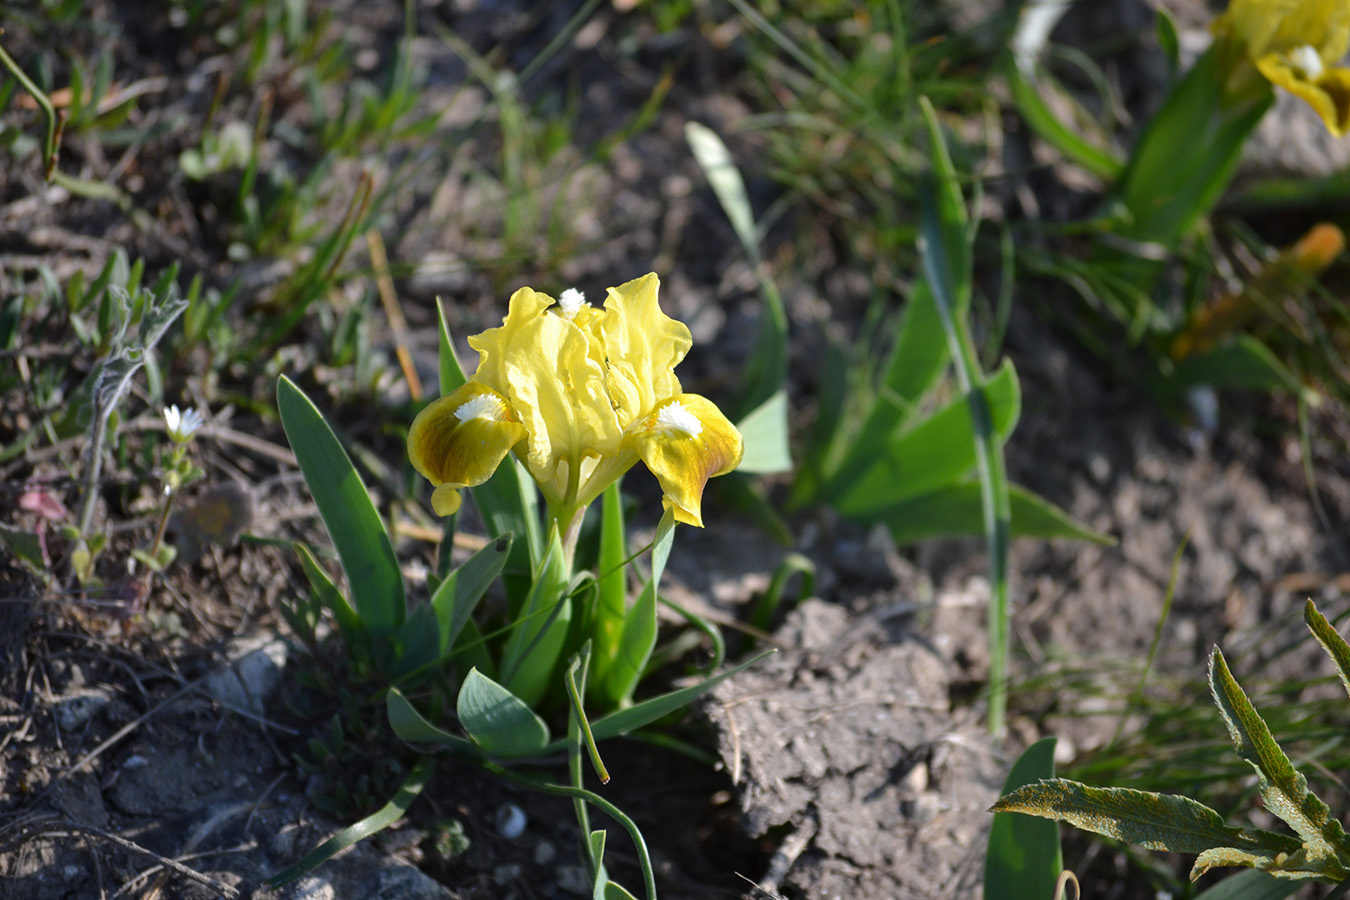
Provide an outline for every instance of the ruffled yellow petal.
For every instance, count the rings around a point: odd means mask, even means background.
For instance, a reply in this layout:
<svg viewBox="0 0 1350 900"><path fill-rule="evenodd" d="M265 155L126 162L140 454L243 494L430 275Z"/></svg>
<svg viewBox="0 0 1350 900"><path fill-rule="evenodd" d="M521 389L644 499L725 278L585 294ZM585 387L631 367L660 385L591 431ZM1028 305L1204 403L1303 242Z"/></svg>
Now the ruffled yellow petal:
<svg viewBox="0 0 1350 900"><path fill-rule="evenodd" d="M696 394L681 394L660 402L647 414L631 425L625 435L624 444L634 450L657 478L664 492L666 505L673 508L677 521L701 527L701 495L708 479L734 470L741 460L743 451L742 437L736 428L710 400Z"/></svg>
<svg viewBox="0 0 1350 900"><path fill-rule="evenodd" d="M1314 75L1301 67L1287 54L1270 54L1255 61L1258 69L1271 83L1292 93L1311 105L1335 137L1344 137L1350 130L1350 68L1329 68Z"/></svg>
<svg viewBox="0 0 1350 900"><path fill-rule="evenodd" d="M665 315L658 305L659 278L653 273L609 290L600 324L607 364L606 387L621 422L626 426L661 401L679 394L682 388L672 369L684 358L692 344L691 334L685 325Z"/></svg>
<svg viewBox="0 0 1350 900"><path fill-rule="evenodd" d="M578 478L583 460L618 451L621 438L621 427L605 389L604 349L599 343L595 325L600 312L583 306L572 318L562 314L551 297L524 287L513 294L503 326L470 338L468 343L481 354L475 378L503 394L529 435L525 462L551 504L567 498L570 478Z"/></svg>
<svg viewBox="0 0 1350 900"><path fill-rule="evenodd" d="M481 484L490 477L507 453L526 436L526 429L517 419L505 397L485 385L470 381L452 393L433 402L414 418L408 437L409 458L414 468L436 487L432 500L433 508L439 515L449 515L457 510L461 502L458 492L460 488Z"/></svg>

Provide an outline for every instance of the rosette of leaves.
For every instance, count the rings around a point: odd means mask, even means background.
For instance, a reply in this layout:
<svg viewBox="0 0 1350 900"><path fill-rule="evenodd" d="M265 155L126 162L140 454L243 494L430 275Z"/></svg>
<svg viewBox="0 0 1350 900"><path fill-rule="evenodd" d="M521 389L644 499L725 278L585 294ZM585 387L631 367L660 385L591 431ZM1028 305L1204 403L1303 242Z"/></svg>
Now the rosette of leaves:
<svg viewBox="0 0 1350 900"><path fill-rule="evenodd" d="M1260 870L1280 878L1340 884L1350 879L1350 840L1327 804L1308 789L1306 778L1296 770L1234 677L1220 649L1213 650L1208 674L1212 693L1226 723L1237 753L1255 769L1264 806L1291 828L1293 834L1229 825L1216 811L1189 797L1120 788L1099 788L1064 779L1048 779L1016 789L1000 798L991 811L1019 813L1063 821L1085 830L1155 850L1198 854L1190 874L1193 880L1215 867L1242 867ZM1311 631L1333 659L1346 690L1350 694L1350 647L1309 599L1305 607L1305 619Z"/></svg>

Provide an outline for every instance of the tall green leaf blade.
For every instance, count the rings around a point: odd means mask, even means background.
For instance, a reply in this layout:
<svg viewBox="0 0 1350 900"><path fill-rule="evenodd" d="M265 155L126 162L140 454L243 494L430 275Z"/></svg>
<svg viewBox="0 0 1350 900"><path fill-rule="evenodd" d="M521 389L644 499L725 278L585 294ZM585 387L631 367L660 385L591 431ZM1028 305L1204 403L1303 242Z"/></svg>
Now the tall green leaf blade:
<svg viewBox="0 0 1350 900"><path fill-rule="evenodd" d="M1226 825L1216 811L1188 797L1119 788L1098 788L1063 779L1055 779L1021 787L1002 797L991 809L995 812L1012 812L1068 822L1078 828L1150 849L1197 854L1218 847L1230 847L1265 855L1272 859L1280 853L1293 853L1300 849L1300 843L1292 837L1271 832L1242 829Z"/></svg>
<svg viewBox="0 0 1350 900"><path fill-rule="evenodd" d="M1210 660L1210 684L1212 693L1226 722L1237 753L1257 770L1264 805L1272 813L1288 824L1301 839L1311 863L1324 862L1342 877L1350 873L1336 860L1337 852L1346 850L1346 836L1340 822L1332 816L1326 804L1308 790L1306 778L1295 769L1231 673L1221 651L1215 647Z"/></svg>
<svg viewBox="0 0 1350 900"><path fill-rule="evenodd" d="M985 534L981 486L971 480L910 498L864 519L884 522L897 543L906 544L933 537ZM1016 537L1061 538L1090 541L1102 545L1113 545L1116 541L1109 535L1095 531L1075 520L1063 509L1018 485L1010 484L1008 488L1012 535Z"/></svg>
<svg viewBox="0 0 1350 900"><path fill-rule="evenodd" d="M776 285L764 274L758 245L759 237L743 179L723 141L713 130L692 120L685 127L686 140L715 193L754 269L764 309L759 333L746 386L738 410L742 418L769 401L786 383L788 359L786 311Z"/></svg>
<svg viewBox="0 0 1350 900"><path fill-rule="evenodd" d="M448 395L463 385L467 380L461 363L456 352L450 330L444 302L437 297L438 325L438 364L439 386L442 395Z"/></svg>
<svg viewBox="0 0 1350 900"><path fill-rule="evenodd" d="M305 544L297 542L292 545L300 560L308 581L321 602L333 615L344 641L349 647L368 642L370 636L356 611L334 584L328 574L318 562Z"/></svg>
<svg viewBox="0 0 1350 900"><path fill-rule="evenodd" d="M602 494L602 509L600 547L598 562L597 599L592 626L587 630L592 639L592 650L588 670L593 692L601 682L617 654L623 631L623 624L626 613L628 576L627 565L627 537L619 482L615 482Z"/></svg>
<svg viewBox="0 0 1350 900"><path fill-rule="evenodd" d="M605 676L603 696L611 705L624 705L629 701L646 666L656 642L657 630L656 606L658 586L671 550L675 525L673 510L667 509L659 523L653 543L651 576L624 619L622 635L616 654Z"/></svg>
<svg viewBox="0 0 1350 900"><path fill-rule="evenodd" d="M504 649L499 672L507 689L522 698L528 706L537 705L546 693L561 656L571 622L572 604L568 589L568 575L559 537L555 527L522 609Z"/></svg>
<svg viewBox="0 0 1350 900"><path fill-rule="evenodd" d="M985 865L984 892L985 900L1015 900L1052 897L1062 866L1058 826L1055 822L1011 812L998 812L991 826ZM1012 768L1003 787L1005 795L1023 786L1054 778L1054 737L1047 737L1036 742L1023 752Z"/></svg>
<svg viewBox="0 0 1350 900"><path fill-rule="evenodd" d="M1350 693L1350 646L1339 633L1317 609L1313 601L1308 599L1305 605L1305 620L1315 637L1331 657L1336 666L1342 683L1349 695Z"/></svg>
<svg viewBox="0 0 1350 900"><path fill-rule="evenodd" d="M523 699L473 668L466 677L457 698L457 713L461 724L474 742L488 755L505 758L536 755L543 751L549 741L548 726L531 709Z"/></svg>
<svg viewBox="0 0 1350 900"><path fill-rule="evenodd" d="M438 645L442 658L450 652L477 604L502 571L511 550L513 536L508 531L480 549L443 580L431 598L430 607L434 610L439 636Z"/></svg>
<svg viewBox="0 0 1350 900"><path fill-rule="evenodd" d="M368 491L345 451L317 408L296 385L283 375L278 380L277 403L283 426L323 520L331 536L350 583L353 604L363 623L375 634L392 635L405 618L405 597L402 579L389 535L375 508Z"/></svg>
<svg viewBox="0 0 1350 900"><path fill-rule="evenodd" d="M970 395L954 400L905 432L888 436L886 446L874 447L859 444L840 470L846 474L826 490L826 496L841 513L852 516L875 514L906 499L963 479L977 464L977 437L970 409ZM981 389L986 399L994 434L999 441L1005 440L1015 426L1020 410L1020 393L1011 361L1007 361Z"/></svg>

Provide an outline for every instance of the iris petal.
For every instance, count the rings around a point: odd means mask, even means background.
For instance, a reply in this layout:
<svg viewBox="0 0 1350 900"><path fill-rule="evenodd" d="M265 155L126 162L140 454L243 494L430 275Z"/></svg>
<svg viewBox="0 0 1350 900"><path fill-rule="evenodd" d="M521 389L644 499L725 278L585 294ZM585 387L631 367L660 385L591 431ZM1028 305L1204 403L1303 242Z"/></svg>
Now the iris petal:
<svg viewBox="0 0 1350 900"><path fill-rule="evenodd" d="M484 385L471 380L455 391L431 403L413 421L408 438L409 458L414 468L436 487L432 500L433 506L438 515L449 515L457 510L461 501L457 491L461 488L481 484L490 477L507 453L526 436L526 429L517 419L505 397Z"/></svg>
<svg viewBox="0 0 1350 900"><path fill-rule="evenodd" d="M741 434L712 402L697 394L681 394L663 401L632 425L625 436L625 445L634 450L657 478L663 490L665 503L673 508L677 521L701 527L701 495L708 479L732 471L742 461L743 445Z"/></svg>
<svg viewBox="0 0 1350 900"><path fill-rule="evenodd" d="M607 366L606 385L620 420L626 425L661 401L681 394L681 387L673 369L685 356L692 344L691 332L684 324L665 315L658 305L659 280L654 273L608 290L601 327Z"/></svg>

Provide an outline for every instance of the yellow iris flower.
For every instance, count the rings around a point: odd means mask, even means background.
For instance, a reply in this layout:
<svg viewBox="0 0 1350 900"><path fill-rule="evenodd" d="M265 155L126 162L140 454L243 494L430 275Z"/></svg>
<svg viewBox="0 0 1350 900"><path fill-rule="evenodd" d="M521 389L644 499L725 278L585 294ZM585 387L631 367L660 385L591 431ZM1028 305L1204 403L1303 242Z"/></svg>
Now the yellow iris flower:
<svg viewBox="0 0 1350 900"><path fill-rule="evenodd" d="M435 487L431 503L440 516L457 511L462 488L484 483L513 449L539 485L563 532L579 512L640 458L657 478L677 521L701 526L701 494L708 478L730 472L741 462L742 435L712 402L699 395L683 393L674 369L693 344L687 327L662 313L658 304L658 277L651 274L609 290L602 310L589 306L579 292L567 291L557 300L525 287L512 294L503 324L468 339L480 356L477 371L465 385L431 404L414 419L408 438L409 460Z"/></svg>
<svg viewBox="0 0 1350 900"><path fill-rule="evenodd" d="M1268 81L1291 92L1311 105L1334 135L1342 138L1350 129L1350 68L1339 65L1350 49L1350 3L1345 0L1232 0L1228 10L1215 22L1214 29L1220 39L1234 42L1241 46L1244 54Z"/></svg>

